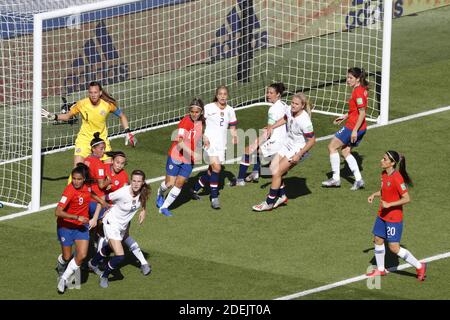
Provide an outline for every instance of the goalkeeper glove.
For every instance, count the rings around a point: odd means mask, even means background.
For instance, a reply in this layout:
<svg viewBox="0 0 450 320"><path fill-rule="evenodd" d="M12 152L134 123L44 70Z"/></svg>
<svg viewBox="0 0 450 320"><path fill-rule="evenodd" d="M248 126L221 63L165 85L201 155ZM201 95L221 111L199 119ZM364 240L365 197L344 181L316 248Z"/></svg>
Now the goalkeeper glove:
<svg viewBox="0 0 450 320"><path fill-rule="evenodd" d="M136 138L133 134L129 128L125 129L126 134L125 139L125 144L126 146L130 144L133 147L135 147L137 143L137 139Z"/></svg>
<svg viewBox="0 0 450 320"><path fill-rule="evenodd" d="M59 120L56 118L58 118L57 114L53 114L42 108L41 109L41 116L51 121L51 120L55 121Z"/></svg>

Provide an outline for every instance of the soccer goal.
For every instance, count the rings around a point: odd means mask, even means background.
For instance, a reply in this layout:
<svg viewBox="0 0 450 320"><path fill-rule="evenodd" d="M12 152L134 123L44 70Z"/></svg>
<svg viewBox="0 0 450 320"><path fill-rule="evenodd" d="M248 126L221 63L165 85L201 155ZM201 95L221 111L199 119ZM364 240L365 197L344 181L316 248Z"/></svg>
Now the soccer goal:
<svg viewBox="0 0 450 320"><path fill-rule="evenodd" d="M196 0L111 0L105 1L83 0L20 0L0 3L1 35L0 68L0 201L8 204L30 207L33 211L40 207L41 155L48 152L57 152L72 147L80 124L78 119L65 123L41 121L40 107L53 112L66 111L70 103L86 96L87 85L93 80L100 81L108 92L116 98L130 120L131 128L138 131L148 130L173 123L185 114L187 103L196 95L210 102L218 85L225 84L230 87L231 105L243 108L265 103L265 87L273 82L284 82L288 90L286 100L295 92L304 91L315 105L315 111L330 114L344 114L350 91L345 85L346 69L354 66L363 67L369 75L370 89L368 116L371 120L386 124L388 117L389 65L392 1L370 0ZM110 116L109 133L114 138L122 135L119 121Z"/></svg>

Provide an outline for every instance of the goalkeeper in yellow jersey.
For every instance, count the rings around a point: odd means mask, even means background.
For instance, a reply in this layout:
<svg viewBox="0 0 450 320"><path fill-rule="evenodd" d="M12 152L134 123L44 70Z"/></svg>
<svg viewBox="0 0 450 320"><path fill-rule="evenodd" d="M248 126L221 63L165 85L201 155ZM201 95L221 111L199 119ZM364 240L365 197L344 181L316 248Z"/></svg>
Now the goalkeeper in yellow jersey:
<svg viewBox="0 0 450 320"><path fill-rule="evenodd" d="M111 112L118 117L126 133L125 144L129 144L134 147L137 141L129 127L128 120L125 114L117 105L117 101L104 90L99 82L94 81L89 84L88 93L88 97L78 101L73 107L71 107L69 112L64 114L54 114L42 109L42 116L50 120L61 121L67 121L75 115L80 114L82 118L82 125L75 141L74 168L78 162L82 162L91 152L90 142L95 132L100 132L100 138L104 140L106 144L106 151L111 151L110 143L108 139L108 132L106 124L108 116ZM107 160L106 156L101 160Z"/></svg>

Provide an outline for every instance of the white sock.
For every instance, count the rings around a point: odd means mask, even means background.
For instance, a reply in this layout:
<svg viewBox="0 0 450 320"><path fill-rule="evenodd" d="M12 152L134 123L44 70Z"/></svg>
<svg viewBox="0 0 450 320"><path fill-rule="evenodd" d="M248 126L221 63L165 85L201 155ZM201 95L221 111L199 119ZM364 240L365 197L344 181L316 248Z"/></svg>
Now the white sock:
<svg viewBox="0 0 450 320"><path fill-rule="evenodd" d="M158 194L162 196L164 196L164 194L167 190L168 189L165 183L165 181L162 181L159 188L158 189Z"/></svg>
<svg viewBox="0 0 450 320"><path fill-rule="evenodd" d="M103 247L105 245L106 239L103 237L99 236L98 242L97 245L97 252L101 252L100 251Z"/></svg>
<svg viewBox="0 0 450 320"><path fill-rule="evenodd" d="M385 269L385 247L383 243L383 245L379 245L375 244L375 256L378 270L380 271L384 271Z"/></svg>
<svg viewBox="0 0 450 320"><path fill-rule="evenodd" d="M409 250L402 248L401 247L397 255L408 263L413 266L417 269L420 269L422 266L420 262L413 256Z"/></svg>
<svg viewBox="0 0 450 320"><path fill-rule="evenodd" d="M67 281L71 275L75 273L79 268L80 266L77 265L75 261L75 258L73 258L69 263L64 273L61 277L62 278Z"/></svg>
<svg viewBox="0 0 450 320"><path fill-rule="evenodd" d="M356 181L360 181L362 178L357 162L353 155L349 154L345 159L348 164L348 165L354 176Z"/></svg>
<svg viewBox="0 0 450 320"><path fill-rule="evenodd" d="M332 178L337 181L340 181L340 157L338 152L336 152L331 154L330 155L330 159L331 167L333 172L333 176Z"/></svg>
<svg viewBox="0 0 450 320"><path fill-rule="evenodd" d="M181 191L181 189L175 186L174 186L169 193L166 198L161 208L167 208L173 203L180 193Z"/></svg>
<svg viewBox="0 0 450 320"><path fill-rule="evenodd" d="M148 264L148 263L143 254L138 244L135 241L135 246L130 247L130 249L137 259L140 261L141 265Z"/></svg>

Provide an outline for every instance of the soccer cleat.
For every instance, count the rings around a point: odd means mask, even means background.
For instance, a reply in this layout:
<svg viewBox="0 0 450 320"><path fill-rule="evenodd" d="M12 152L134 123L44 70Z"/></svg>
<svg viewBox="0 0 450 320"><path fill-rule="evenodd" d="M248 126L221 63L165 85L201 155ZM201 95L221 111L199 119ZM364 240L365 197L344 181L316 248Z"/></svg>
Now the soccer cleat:
<svg viewBox="0 0 450 320"><path fill-rule="evenodd" d="M164 215L170 217L174 215L169 211L169 209L167 208L160 208L159 210L159 214L160 213Z"/></svg>
<svg viewBox="0 0 450 320"><path fill-rule="evenodd" d="M355 181L353 185L350 190L355 191L359 189L364 188L364 182L362 179L358 181Z"/></svg>
<svg viewBox="0 0 450 320"><path fill-rule="evenodd" d="M158 194L156 200L156 206L157 208L161 208L164 203L164 197L162 195Z"/></svg>
<svg viewBox="0 0 450 320"><path fill-rule="evenodd" d="M366 274L369 277L381 276L385 276L387 274L386 271L386 270L381 271L377 269L374 269L374 270Z"/></svg>
<svg viewBox="0 0 450 320"><path fill-rule="evenodd" d="M201 200L201 197L197 194L199 193L195 192L192 188L190 191L191 195L191 199L196 200Z"/></svg>
<svg viewBox="0 0 450 320"><path fill-rule="evenodd" d="M282 195L284 196L278 198L276 202L274 203L273 208L274 209L283 204L286 204L288 201L288 199L286 195Z"/></svg>
<svg viewBox="0 0 450 320"><path fill-rule="evenodd" d="M60 294L64 294L66 286L66 280L61 277L58 282L57 289L58 293Z"/></svg>
<svg viewBox="0 0 450 320"><path fill-rule="evenodd" d="M273 207L273 204L267 204L266 200L265 202L264 200L263 202L257 205L255 205L251 208L255 211L261 212L264 211L271 211Z"/></svg>
<svg viewBox="0 0 450 320"><path fill-rule="evenodd" d="M144 276L146 276L150 274L152 270L150 265L148 264L142 264L140 268L142 273L143 273Z"/></svg>
<svg viewBox="0 0 450 320"><path fill-rule="evenodd" d="M94 266L91 261L92 261L92 259L88 261L88 266L89 270L100 276L101 276L102 272L99 268L98 266Z"/></svg>
<svg viewBox="0 0 450 320"><path fill-rule="evenodd" d="M220 205L219 199L217 198L212 198L211 201L211 206L213 209L217 209L216 210L221 208Z"/></svg>
<svg viewBox="0 0 450 320"><path fill-rule="evenodd" d="M327 180L322 182L322 187L333 188L331 187L337 188L341 186L340 180L335 180L332 178L331 178Z"/></svg>
<svg viewBox="0 0 450 320"><path fill-rule="evenodd" d="M108 278L102 277L101 275L99 283L100 287L104 288L108 288L109 284L108 282Z"/></svg>
<svg viewBox="0 0 450 320"><path fill-rule="evenodd" d="M421 264L421 268L420 269L416 269L417 275L417 279L420 281L424 281L426 277L426 272L427 264L422 262Z"/></svg>
<svg viewBox="0 0 450 320"><path fill-rule="evenodd" d="M230 181L229 186L233 187L234 186L245 186L246 183L245 183L244 179L232 179L234 180Z"/></svg>
<svg viewBox="0 0 450 320"><path fill-rule="evenodd" d="M256 182L254 183L258 182L259 178L259 173L257 171L253 171L245 178L245 182Z"/></svg>

